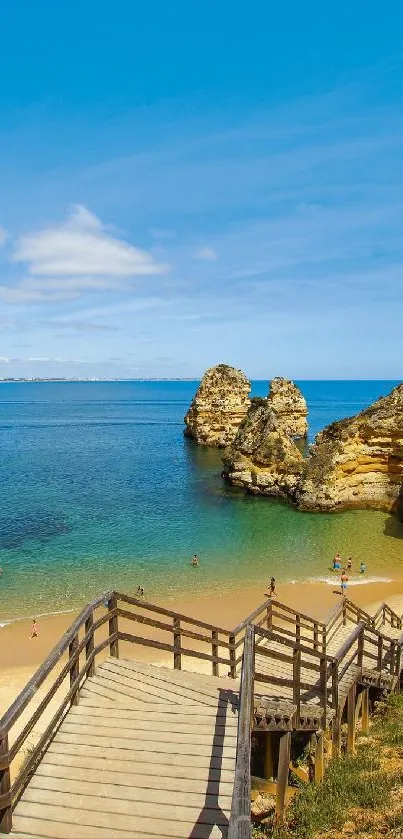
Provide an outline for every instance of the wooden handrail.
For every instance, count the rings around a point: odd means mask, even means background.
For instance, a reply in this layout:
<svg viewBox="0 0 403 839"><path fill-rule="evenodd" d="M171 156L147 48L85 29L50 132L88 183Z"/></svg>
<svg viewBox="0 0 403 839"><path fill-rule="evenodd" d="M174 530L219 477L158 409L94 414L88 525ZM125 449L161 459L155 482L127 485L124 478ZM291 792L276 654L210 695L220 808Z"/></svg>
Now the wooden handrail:
<svg viewBox="0 0 403 839"><path fill-rule="evenodd" d="M228 831L228 839L250 839L251 833L251 735L254 693L254 629L252 625L246 627L240 689L235 775L230 819Z"/></svg>
<svg viewBox="0 0 403 839"><path fill-rule="evenodd" d="M265 630L262 628L255 628L255 639L259 636L279 643L292 649L299 648L302 652L322 660L323 656L323 653L313 648L302 645L271 630ZM326 657L331 661L333 657L328 655Z"/></svg>
<svg viewBox="0 0 403 839"><path fill-rule="evenodd" d="M174 611L169 610L146 601L140 600L137 598L126 595L119 592L115 592L117 600L133 605L139 608L169 617L173 619L176 618L183 622L209 630L215 630L227 636L233 634L230 630L210 624L195 618L190 617Z"/></svg>
<svg viewBox="0 0 403 839"><path fill-rule="evenodd" d="M344 643L333 657L333 660L339 663L345 656L359 637L365 628L366 624L362 621L356 625Z"/></svg>
<svg viewBox="0 0 403 839"><path fill-rule="evenodd" d="M0 736L4 736L16 722L47 677L68 648L74 637L90 615L93 610L105 602L109 601L114 592L108 592L96 598L84 608L49 654L43 663L38 669L18 696L0 720Z"/></svg>

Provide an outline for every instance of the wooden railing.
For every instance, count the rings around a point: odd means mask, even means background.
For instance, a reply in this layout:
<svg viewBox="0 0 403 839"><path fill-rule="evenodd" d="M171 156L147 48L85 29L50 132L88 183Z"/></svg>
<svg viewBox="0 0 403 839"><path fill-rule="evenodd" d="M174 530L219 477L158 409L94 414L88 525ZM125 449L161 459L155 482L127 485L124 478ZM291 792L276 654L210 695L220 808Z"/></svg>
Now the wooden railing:
<svg viewBox="0 0 403 839"><path fill-rule="evenodd" d="M393 628L402 629L402 616L399 616L395 611L390 608L386 602L382 603L373 617L374 627L377 628L386 624L388 624Z"/></svg>
<svg viewBox="0 0 403 839"><path fill-rule="evenodd" d="M252 625L248 625L245 630L242 666L239 696L239 709L235 775L230 819L228 833L228 839L250 839L251 833L251 734L254 705L254 629Z"/></svg>
<svg viewBox="0 0 403 839"><path fill-rule="evenodd" d="M26 686L0 720L0 832L9 833L12 825L12 808L14 801L18 799L39 759L57 730L71 705L76 704L80 687L88 676L93 674L96 655L109 646L111 655L116 655L117 631L115 625L116 609L114 592L108 592L90 603L82 611L30 680ZM20 753L33 729L60 689L65 693L59 700L56 710L36 744L29 752L15 780L11 781L11 771L12 763ZM52 673L54 680L37 706L11 744L10 734L41 687ZM108 623L108 637L95 644L95 636L99 629ZM99 608L106 605L107 612L93 620ZM84 662L80 667L80 656L84 656ZM67 661L63 663L64 654L68 654ZM62 663L60 670L54 670Z"/></svg>
<svg viewBox="0 0 403 839"><path fill-rule="evenodd" d="M12 821L12 808L20 796L47 746L57 731L71 705L78 703L79 691L87 677L94 675L96 659L107 647L111 656L119 658L119 643L128 642L172 654L173 667L181 670L184 659L191 658L211 662L212 675L218 675L220 665L225 666L227 675L236 678L236 653L233 632L112 590L100 596L85 607L4 715L0 720L0 833L10 833ZM27 739L43 716L52 700L56 705L53 715L33 747L26 753L24 762L13 780L11 775L13 762L26 752ZM45 689L43 697L19 730L17 726L41 687ZM106 636L99 639L99 630ZM150 637L152 631L158 637ZM131 631L134 623L137 630Z"/></svg>

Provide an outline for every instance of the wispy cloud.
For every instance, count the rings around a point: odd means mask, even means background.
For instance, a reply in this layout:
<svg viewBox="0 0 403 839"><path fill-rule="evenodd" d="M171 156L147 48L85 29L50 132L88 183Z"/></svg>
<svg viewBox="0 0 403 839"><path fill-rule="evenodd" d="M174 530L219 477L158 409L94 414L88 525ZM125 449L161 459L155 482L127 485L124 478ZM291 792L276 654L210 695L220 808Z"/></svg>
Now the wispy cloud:
<svg viewBox="0 0 403 839"><path fill-rule="evenodd" d="M87 293L112 290L117 291L127 289L127 282L137 278L164 273L168 268L168 264L156 261L152 255L112 235L99 219L83 206L75 205L65 221L22 236L18 239L10 258L11 262L24 265L28 276L20 280L16 285L0 286L0 298L7 303L22 303L71 300Z"/></svg>
<svg viewBox="0 0 403 839"><path fill-rule="evenodd" d="M211 247L206 246L198 249L195 253L195 259L202 261L214 261L218 259L217 253L215 249Z"/></svg>

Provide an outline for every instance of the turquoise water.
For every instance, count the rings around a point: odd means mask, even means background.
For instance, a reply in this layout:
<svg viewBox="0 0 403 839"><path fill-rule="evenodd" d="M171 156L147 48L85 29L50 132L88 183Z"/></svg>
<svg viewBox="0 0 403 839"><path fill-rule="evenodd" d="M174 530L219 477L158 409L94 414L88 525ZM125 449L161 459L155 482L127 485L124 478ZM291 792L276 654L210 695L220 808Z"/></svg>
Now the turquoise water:
<svg viewBox="0 0 403 839"><path fill-rule="evenodd" d="M392 577L402 560L403 527L392 517L377 512L357 511L334 515L300 513L277 502L247 496L224 486L220 477L221 460L218 450L200 448L183 437L183 416L197 386L196 382L98 382L90 383L13 383L0 385L0 440L1 462L0 508L0 622L19 616L60 611L73 608L109 586L131 591L141 582L148 596L176 597L189 592L224 591L274 575L279 581L327 576L330 559L336 551L367 561L368 576ZM311 437L332 420L353 414L387 392L396 382L299 382L308 403ZM267 382L253 382L253 394L266 395ZM202 560L199 569L189 568L189 558L196 551Z"/></svg>

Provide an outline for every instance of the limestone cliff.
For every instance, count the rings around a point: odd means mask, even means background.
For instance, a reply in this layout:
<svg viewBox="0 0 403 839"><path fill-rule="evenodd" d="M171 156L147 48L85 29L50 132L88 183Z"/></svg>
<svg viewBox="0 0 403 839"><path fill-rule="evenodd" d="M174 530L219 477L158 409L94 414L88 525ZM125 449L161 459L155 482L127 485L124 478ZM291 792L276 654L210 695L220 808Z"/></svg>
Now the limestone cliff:
<svg viewBox="0 0 403 839"><path fill-rule="evenodd" d="M270 383L268 402L270 406L276 414L278 430L292 437L306 437L308 432L307 413L307 404L300 390L292 381L279 377L275 377Z"/></svg>
<svg viewBox="0 0 403 839"><path fill-rule="evenodd" d="M300 452L289 435L284 433L281 422L271 406L269 400L254 397L251 402L251 406L246 417L241 424L233 442L224 452L222 458L224 466L223 477L234 486L242 486L252 493L288 499L294 491L301 472L303 460Z"/></svg>
<svg viewBox="0 0 403 839"><path fill-rule="evenodd" d="M250 391L250 382L242 371L224 364L220 364L206 371L190 407L184 419L186 426L185 435L194 438L199 444L222 447L232 442L242 421L247 413L250 403L249 395Z"/></svg>
<svg viewBox="0 0 403 839"><path fill-rule="evenodd" d="M401 504L403 480L403 383L392 390L388 396L381 398L367 409L353 417L331 424L318 435L309 456L304 462L301 478L295 490L294 498L299 508L307 510L337 510L358 507L370 507L397 512Z"/></svg>

